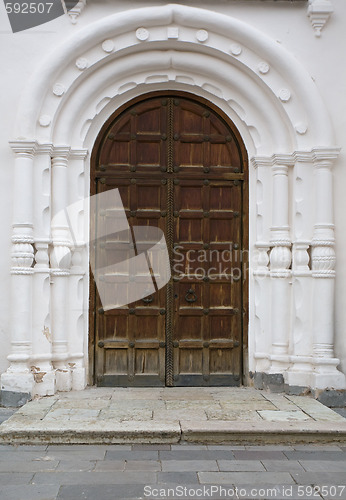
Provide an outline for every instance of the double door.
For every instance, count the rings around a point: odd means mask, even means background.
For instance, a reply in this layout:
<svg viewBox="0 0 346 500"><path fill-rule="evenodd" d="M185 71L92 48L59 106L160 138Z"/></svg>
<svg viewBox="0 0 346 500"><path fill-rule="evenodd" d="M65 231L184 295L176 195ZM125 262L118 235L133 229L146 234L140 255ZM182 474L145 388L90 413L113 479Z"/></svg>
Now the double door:
<svg viewBox="0 0 346 500"><path fill-rule="evenodd" d="M144 295L143 299L128 303L116 308L103 308L101 287L112 287L124 291L118 283L131 273L131 259L124 259L121 273L117 275L105 271L98 283L91 286L92 319L95 363L95 382L102 386L232 386L241 384L243 327L246 310L243 297L246 286L246 253L244 246L245 221L244 204L246 189L245 154L236 132L217 112L206 104L182 95L156 95L135 103L111 120L101 134L94 153L92 179L93 195L117 189L129 224L129 235L135 236L134 227L157 227L164 233L170 261L171 277L166 286ZM109 226L116 211L111 203L107 210L97 211L92 226L95 242L95 255L105 263L114 261L114 255L125 232L98 237L99 228Z"/></svg>

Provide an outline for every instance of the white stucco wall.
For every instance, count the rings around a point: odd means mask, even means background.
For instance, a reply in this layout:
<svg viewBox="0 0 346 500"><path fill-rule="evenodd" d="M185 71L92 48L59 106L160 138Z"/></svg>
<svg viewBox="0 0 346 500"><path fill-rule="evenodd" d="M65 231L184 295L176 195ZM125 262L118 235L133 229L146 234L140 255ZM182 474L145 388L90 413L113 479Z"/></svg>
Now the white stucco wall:
<svg viewBox="0 0 346 500"><path fill-rule="evenodd" d="M0 153L2 173L0 188L2 207L0 218L2 231L0 242L0 274L1 278L0 299L0 373L7 369L8 364L6 357L9 352L10 340L9 285L10 279L9 262L12 216L13 155L8 145L9 140L18 139L13 133L20 95L25 88L29 77L47 54L52 53L57 46L70 35L101 18L131 8L165 5L162 1L145 2L141 0L128 2L115 1L89 0L87 6L80 16L76 25L72 25L69 19L64 16L49 23L17 34L12 34L3 3L0 4L0 50L1 78L0 107L2 125L0 131ZM307 17L307 2L250 1L246 0L208 2L194 1L176 3L208 9L237 18L253 26L267 34L293 54L305 67L315 82L329 111L335 131L335 145L343 147L345 143L346 131L346 120L345 116L346 104L346 67L343 60L346 49L346 38L344 34L346 18L346 5L344 0L333 0L334 13L323 31L321 38L316 38L310 21ZM345 167L346 153L342 150L334 170L336 241L336 249L337 257L335 322L336 332L336 356L342 360L343 371L346 372L346 344L343 340L346 320L346 254L344 250L346 243L346 227L344 221L346 177ZM137 26L142 26L139 18Z"/></svg>

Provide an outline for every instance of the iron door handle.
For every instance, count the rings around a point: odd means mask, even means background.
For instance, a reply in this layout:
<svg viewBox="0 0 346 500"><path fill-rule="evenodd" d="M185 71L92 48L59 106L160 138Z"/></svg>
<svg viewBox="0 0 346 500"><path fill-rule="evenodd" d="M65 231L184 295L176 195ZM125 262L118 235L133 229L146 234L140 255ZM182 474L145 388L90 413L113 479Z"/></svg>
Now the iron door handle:
<svg viewBox="0 0 346 500"><path fill-rule="evenodd" d="M196 302L197 298L197 296L194 290L190 288L185 296L185 300L190 303ZM189 296L192 295L192 297Z"/></svg>

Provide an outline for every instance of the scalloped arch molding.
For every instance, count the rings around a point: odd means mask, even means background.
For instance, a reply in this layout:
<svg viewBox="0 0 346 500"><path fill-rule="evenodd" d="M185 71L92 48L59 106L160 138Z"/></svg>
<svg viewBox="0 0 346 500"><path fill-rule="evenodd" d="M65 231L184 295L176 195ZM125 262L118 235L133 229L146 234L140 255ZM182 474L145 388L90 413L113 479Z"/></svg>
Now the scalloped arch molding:
<svg viewBox="0 0 346 500"><path fill-rule="evenodd" d="M172 4L164 6L131 10L105 18L86 27L71 37L50 55L33 76L22 96L15 135L19 138L70 145L79 148L91 143L102 123L119 105L136 95L158 88L180 89L203 95L216 103L228 113L244 136L252 154L267 154L311 149L316 146L333 146L333 134L329 118L315 84L302 65L279 44L248 24L227 16L203 9Z"/></svg>

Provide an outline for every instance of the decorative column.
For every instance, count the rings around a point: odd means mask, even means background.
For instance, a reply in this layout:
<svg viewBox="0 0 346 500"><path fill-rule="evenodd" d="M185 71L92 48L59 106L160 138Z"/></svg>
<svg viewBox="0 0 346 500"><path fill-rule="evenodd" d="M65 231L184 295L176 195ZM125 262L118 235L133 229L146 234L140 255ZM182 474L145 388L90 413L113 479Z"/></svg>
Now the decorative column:
<svg viewBox="0 0 346 500"><path fill-rule="evenodd" d="M310 259L310 253L314 220L312 207L314 202L313 184L314 174L311 153L295 153L296 161L293 172L293 199L292 214L294 241L292 255L292 292L293 298L292 333L290 353L291 367L285 374L285 382L290 386L306 388L311 386L311 375L313 371L312 358L312 282L313 282Z"/></svg>
<svg viewBox="0 0 346 500"><path fill-rule="evenodd" d="M12 251L11 284L11 312L10 316L11 332L11 354L7 357L11 365L1 377L2 398L9 405L16 406L30 398L33 391L34 379L29 364L32 347L32 286L34 254L33 241L33 200L32 195L33 173L33 159L38 145L34 142L19 142L10 142L10 144L15 154L14 177L14 193Z"/></svg>
<svg viewBox="0 0 346 500"><path fill-rule="evenodd" d="M41 396L51 395L55 394L55 371L52 365L52 339L50 319L50 280L49 257L50 231L51 174L51 162L52 144L45 144L39 146L35 161L34 182L34 219L35 259L33 289L33 343L31 361L35 381L34 394Z"/></svg>
<svg viewBox="0 0 346 500"><path fill-rule="evenodd" d="M290 326L290 284L289 279L291 276L291 244L288 219L289 210L288 173L288 165L282 165L274 164L272 168L273 181L272 186L273 193L272 204L272 215L271 242L272 249L270 253L270 275L272 279L271 302L272 347L270 373L274 374L281 373L289 366L288 350Z"/></svg>
<svg viewBox="0 0 346 500"><path fill-rule="evenodd" d="M250 194L250 213L256 212L256 235L254 267L253 275L254 279L253 293L254 306L253 345L249 344L250 352L250 372L251 370L251 354L253 349L255 362L254 368L255 376L254 383L256 387L262 388L262 374L267 372L270 367L270 361L269 359L271 347L270 326L270 309L267 302L263 300L263 297L270 297L270 281L269 264L271 212L271 205L270 201L271 191L271 159L258 157L254 157L252 161L253 166L256 170L256 183L250 183L250 189L254 189L254 192ZM251 200L255 200L255 205L251 208Z"/></svg>
<svg viewBox="0 0 346 500"><path fill-rule="evenodd" d="M66 147L57 147L53 149L52 158L52 223L51 227L52 237L52 244L50 253L51 275L51 312L52 332L53 360L56 371L56 388L60 391L67 391L71 390L71 371L68 364L69 353L68 352L68 335L67 310L69 306L68 287L68 278L70 274L71 254L70 248L71 244L69 236L69 228L65 211L68 205L68 198L67 194L68 186L68 180L67 171L70 148Z"/></svg>
<svg viewBox="0 0 346 500"><path fill-rule="evenodd" d="M315 150L315 217L314 234L312 244L312 275L314 279L313 288L313 352L315 371L312 377L312 387L318 389L332 388L337 389L345 388L345 376L336 368L340 361L334 357L334 291L335 269L334 230L333 219L333 187L332 166L333 160L338 156L338 150Z"/></svg>
<svg viewBox="0 0 346 500"><path fill-rule="evenodd" d="M84 287L88 287L85 278L89 268L88 251L88 247L87 243L89 234L89 215L86 211L87 207L86 199L87 195L83 190L85 186L84 178L85 162L88 150L73 150L70 154L69 167L70 203L73 204L68 214L70 225L73 235L74 245L72 251L72 265L69 280L69 304L68 315L69 337L69 353L70 351L69 364L72 375L72 390L83 390L86 385L86 364L87 352L85 341L87 333L86 328L86 316L88 313L88 302Z"/></svg>

